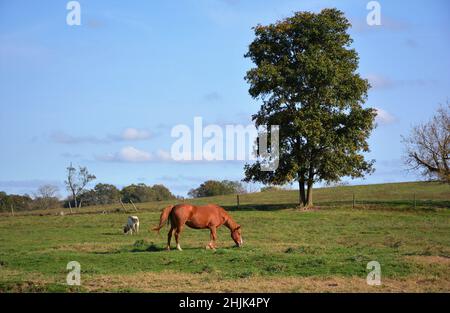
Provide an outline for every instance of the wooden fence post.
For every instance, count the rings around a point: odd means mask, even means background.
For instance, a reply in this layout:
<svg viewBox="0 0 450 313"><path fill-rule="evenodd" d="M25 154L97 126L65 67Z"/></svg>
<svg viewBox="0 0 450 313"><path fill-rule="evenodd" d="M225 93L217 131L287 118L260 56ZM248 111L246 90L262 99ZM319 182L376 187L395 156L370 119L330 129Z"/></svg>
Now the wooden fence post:
<svg viewBox="0 0 450 313"><path fill-rule="evenodd" d="M11 205L11 211L13 217L14 215L14 208L12 203Z"/></svg>
<svg viewBox="0 0 450 313"><path fill-rule="evenodd" d="M239 194L237 194L237 209L239 209L240 203Z"/></svg>
<svg viewBox="0 0 450 313"><path fill-rule="evenodd" d="M353 210L355 207L355 193L353 193L353 197L352 206Z"/></svg>
<svg viewBox="0 0 450 313"><path fill-rule="evenodd" d="M136 212L138 212L138 211L137 207L136 207L131 199L130 198L130 202L133 206Z"/></svg>
<svg viewBox="0 0 450 313"><path fill-rule="evenodd" d="M128 213L123 203L121 197L120 199L120 203L123 209L126 213Z"/></svg>

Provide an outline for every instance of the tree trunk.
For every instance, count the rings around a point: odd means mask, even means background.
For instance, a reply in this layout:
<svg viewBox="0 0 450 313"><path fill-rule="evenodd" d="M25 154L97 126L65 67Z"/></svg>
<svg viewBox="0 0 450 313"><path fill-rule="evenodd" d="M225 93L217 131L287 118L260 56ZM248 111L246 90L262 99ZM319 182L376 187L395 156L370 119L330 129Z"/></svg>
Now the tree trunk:
<svg viewBox="0 0 450 313"><path fill-rule="evenodd" d="M76 208L78 208L78 204L77 199L75 194L73 194L74 206Z"/></svg>
<svg viewBox="0 0 450 313"><path fill-rule="evenodd" d="M312 195L313 191L313 184L312 182L308 182L307 196L307 200L306 207L311 208L309 207L313 207L313 199Z"/></svg>
<svg viewBox="0 0 450 313"><path fill-rule="evenodd" d="M305 187L304 181L303 179L299 179L299 204L300 206L304 206L306 204Z"/></svg>

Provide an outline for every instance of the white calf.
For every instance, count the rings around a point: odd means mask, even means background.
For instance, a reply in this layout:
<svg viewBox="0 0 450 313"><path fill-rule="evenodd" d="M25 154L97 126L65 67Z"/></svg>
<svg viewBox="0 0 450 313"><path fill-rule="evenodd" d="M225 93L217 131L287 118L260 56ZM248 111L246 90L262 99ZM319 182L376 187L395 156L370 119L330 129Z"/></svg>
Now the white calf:
<svg viewBox="0 0 450 313"><path fill-rule="evenodd" d="M138 233L139 231L139 218L136 216L129 216L128 219L128 221L126 225L124 225L124 232L125 234L129 234Z"/></svg>

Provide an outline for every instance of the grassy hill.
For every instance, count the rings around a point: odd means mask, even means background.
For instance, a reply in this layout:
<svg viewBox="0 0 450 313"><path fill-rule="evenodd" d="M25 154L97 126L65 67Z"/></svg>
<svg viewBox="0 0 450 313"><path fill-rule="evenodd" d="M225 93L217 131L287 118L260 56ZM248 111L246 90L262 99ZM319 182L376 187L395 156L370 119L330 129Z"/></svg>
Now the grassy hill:
<svg viewBox="0 0 450 313"><path fill-rule="evenodd" d="M218 232L218 248L215 252L204 248L209 240L209 231L185 228L181 236L182 251L165 251L167 229L163 229L160 236L147 230L158 223L160 209L168 203L138 203L141 233L131 236L123 235L121 228L130 213L117 210L120 206L89 207L80 209L78 214L61 216L51 212L41 212L42 216L29 215L0 216L0 292L103 291L177 291L292 292L309 291L324 292L347 291L383 292L400 291L450 291L450 187L433 183L401 183L316 189L315 196L319 210L301 211L296 209L297 192L293 191L282 191L242 195L240 209L236 208L236 195L189 200L194 203L212 202L221 204L231 210L231 214L242 226L244 247L235 249L228 230L222 226ZM66 286L67 262L75 260L81 264L81 287ZM374 260L380 262L382 273L382 286L366 285L367 263ZM352 203L353 193L359 200L353 210ZM414 210L413 201L414 192L418 203Z"/></svg>

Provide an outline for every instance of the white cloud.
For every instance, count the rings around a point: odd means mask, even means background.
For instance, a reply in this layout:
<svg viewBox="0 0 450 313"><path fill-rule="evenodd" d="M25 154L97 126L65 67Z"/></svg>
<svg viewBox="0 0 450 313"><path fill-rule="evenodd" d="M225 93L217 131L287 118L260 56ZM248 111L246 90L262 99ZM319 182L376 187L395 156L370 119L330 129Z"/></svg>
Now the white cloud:
<svg viewBox="0 0 450 313"><path fill-rule="evenodd" d="M377 114L376 119L375 119L377 123L385 125L390 124L391 124L396 121L395 117L388 112L384 110L379 108L375 108Z"/></svg>
<svg viewBox="0 0 450 313"><path fill-rule="evenodd" d="M129 146L121 149L116 155L117 159L121 161L130 162L141 162L150 161L152 158L150 153L140 150L131 146Z"/></svg>
<svg viewBox="0 0 450 313"><path fill-rule="evenodd" d="M129 141L146 140L151 138L151 132L147 130L143 129L131 128L125 128L119 135L115 134L111 134L102 138L95 136L76 136L66 133L62 131L56 131L51 134L50 138L53 142L61 144L82 144L86 143L93 144L106 144L114 142L123 141Z"/></svg>
<svg viewBox="0 0 450 313"><path fill-rule="evenodd" d="M161 161L168 161L172 160L172 158L169 152L164 150L160 150L162 149L158 150L156 154L156 158Z"/></svg>
<svg viewBox="0 0 450 313"><path fill-rule="evenodd" d="M140 163L145 162L149 162L168 161L172 160L170 153L164 150L159 150L155 153L144 151L131 146L128 146L123 148L119 151L115 153L101 156L97 156L96 159L101 161L118 162Z"/></svg>
<svg viewBox="0 0 450 313"><path fill-rule="evenodd" d="M151 136L150 132L146 130L133 128L127 128L122 132L121 137L124 140L140 140L149 139Z"/></svg>

